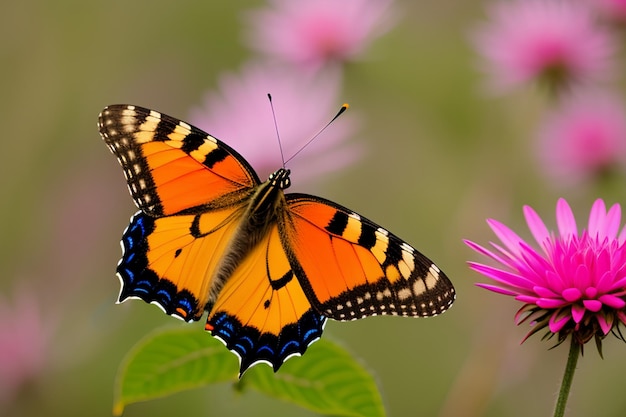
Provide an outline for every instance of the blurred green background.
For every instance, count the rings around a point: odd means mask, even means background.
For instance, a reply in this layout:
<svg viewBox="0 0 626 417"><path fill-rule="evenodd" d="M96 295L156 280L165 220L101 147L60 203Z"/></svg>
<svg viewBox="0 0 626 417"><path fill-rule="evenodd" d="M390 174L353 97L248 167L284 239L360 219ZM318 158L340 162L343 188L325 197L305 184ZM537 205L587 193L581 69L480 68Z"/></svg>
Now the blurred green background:
<svg viewBox="0 0 626 417"><path fill-rule="evenodd" d="M134 209L118 163L103 144L96 127L97 114L108 103L134 103L185 119L223 72L236 72L252 54L242 43L243 11L264 4L259 1L106 1L29 1L4 3L0 9L0 92L0 175L0 294L3 329L32 325L23 309L13 308L18 293L28 293L37 301L44 346L41 366L21 385L17 396L0 404L0 416L110 416L115 372L125 353L153 327L186 325L139 301L114 305L119 286L114 269L120 255L118 241ZM614 188L562 190L549 184L540 174L532 153L533 135L547 104L541 92L532 89L496 98L483 93L476 57L467 39L472 27L484 18L484 4L476 1L398 2L400 21L368 49L366 59L345 66L343 101L349 102L363 123L357 140L365 143L368 151L362 160L316 185L319 193L373 219L410 242L438 263L456 285L459 297L451 310L438 318L416 320L379 317L347 323L329 322L324 335L344 345L375 374L390 416L537 416L551 413L565 363L567 346L547 350L553 345L536 337L519 346L528 329L512 324L518 303L472 286L482 278L467 269L466 260L479 258L461 243L464 237L482 243L494 239L483 219L498 218L528 238L521 211L523 203L531 205L553 226L556 198L565 196L582 222L596 196L606 198L607 203L623 202L623 190ZM170 415L216 416L220 415L309 416L313 413L251 392L237 393L227 384L186 392L155 401L128 406L125 416ZM610 336L605 344L603 361L589 345L575 377L568 416L623 416L626 405L622 384L626 368L625 345Z"/></svg>

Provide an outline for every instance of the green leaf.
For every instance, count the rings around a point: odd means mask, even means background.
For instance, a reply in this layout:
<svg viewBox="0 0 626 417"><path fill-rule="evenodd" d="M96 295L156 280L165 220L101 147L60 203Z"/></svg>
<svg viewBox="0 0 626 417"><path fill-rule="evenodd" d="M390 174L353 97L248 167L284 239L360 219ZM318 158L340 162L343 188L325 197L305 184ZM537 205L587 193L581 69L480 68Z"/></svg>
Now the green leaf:
<svg viewBox="0 0 626 417"><path fill-rule="evenodd" d="M221 342L195 327L191 328L183 328L161 329L147 336L134 346L124 359L118 371L114 394L114 403L113 414L117 416L121 415L125 406L131 403L153 399L213 383L237 380L238 364L234 356Z"/></svg>
<svg viewBox="0 0 626 417"><path fill-rule="evenodd" d="M268 366L257 366L247 371L241 382L244 388L250 387L267 395L297 404L321 414L341 416L362 417L373 417L386 416L382 400L373 377L354 357L343 348L327 339L322 339L310 347L302 357L288 360L276 374Z"/></svg>
<svg viewBox="0 0 626 417"><path fill-rule="evenodd" d="M195 327L160 330L145 337L128 353L118 371L113 410L114 415L121 415L126 405L161 397L181 391L210 384L237 381L238 363L235 357L221 342ZM311 346L304 356L287 361L276 374L269 366L261 364L248 370L240 382L233 387L240 390L254 389L269 396L293 403L321 414L354 417L377 417L385 415L381 397L372 376L344 349L324 338Z"/></svg>

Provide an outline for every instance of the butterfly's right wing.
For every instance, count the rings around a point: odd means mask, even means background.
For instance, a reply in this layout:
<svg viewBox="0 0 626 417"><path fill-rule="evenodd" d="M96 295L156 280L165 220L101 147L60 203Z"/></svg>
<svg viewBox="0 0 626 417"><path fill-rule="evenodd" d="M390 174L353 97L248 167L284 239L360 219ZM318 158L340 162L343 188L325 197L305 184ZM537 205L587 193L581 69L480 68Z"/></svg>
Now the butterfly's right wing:
<svg viewBox="0 0 626 417"><path fill-rule="evenodd" d="M104 109L99 116L99 128L101 135L124 169L129 189L137 206L146 214L157 217L180 213L198 213L214 207L233 205L248 196L261 181L247 161L232 148L203 131L175 118L139 106L123 105L112 105Z"/></svg>

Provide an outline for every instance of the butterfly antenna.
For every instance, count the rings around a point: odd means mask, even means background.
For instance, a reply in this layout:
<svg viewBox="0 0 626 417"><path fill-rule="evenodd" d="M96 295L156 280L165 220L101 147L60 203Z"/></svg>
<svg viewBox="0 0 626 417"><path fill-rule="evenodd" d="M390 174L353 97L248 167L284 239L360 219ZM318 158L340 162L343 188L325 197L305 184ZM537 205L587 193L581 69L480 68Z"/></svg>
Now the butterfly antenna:
<svg viewBox="0 0 626 417"><path fill-rule="evenodd" d="M284 156L283 150L278 127L276 118L275 111L273 104L272 97L270 93L267 94L271 109L273 120L279 147L280 151L281 159L284 167L286 163Z"/></svg>
<svg viewBox="0 0 626 417"><path fill-rule="evenodd" d="M283 163L286 164L293 159L309 145L325 130L341 115L350 107L347 103L344 103L339 110L335 116L321 129L310 139L297 151L288 159Z"/></svg>

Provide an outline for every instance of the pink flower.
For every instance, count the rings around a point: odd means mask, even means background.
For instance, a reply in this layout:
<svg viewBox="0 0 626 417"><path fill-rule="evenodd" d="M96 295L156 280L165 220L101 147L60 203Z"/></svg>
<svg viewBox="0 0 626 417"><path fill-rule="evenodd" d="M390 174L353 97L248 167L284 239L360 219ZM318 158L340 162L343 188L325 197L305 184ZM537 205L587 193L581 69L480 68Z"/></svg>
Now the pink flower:
<svg viewBox="0 0 626 417"><path fill-rule="evenodd" d="M478 286L497 293L512 296L523 304L516 316L517 325L528 320L535 326L526 337L548 327L548 336L558 335L559 344L571 334L576 342L583 344L595 337L599 347L602 339L621 323L626 323L626 227L620 231L621 207L616 203L607 212L604 201L597 199L591 210L587 228L579 232L572 211L565 200L561 199L557 202L556 215L559 234L548 230L536 212L528 206L523 207L526 221L538 247L534 248L502 223L489 219L488 224L503 244L490 243L495 252L470 241L465 242L470 248L501 265L496 267L469 261L470 268L493 280L496 284L479 283Z"/></svg>
<svg viewBox="0 0 626 417"><path fill-rule="evenodd" d="M539 134L538 153L546 172L556 180L566 183L574 184L582 180L596 178L626 167L626 109L618 98L605 93L588 94L575 96L561 105L548 119Z"/></svg>
<svg viewBox="0 0 626 417"><path fill-rule="evenodd" d="M267 94L272 95L280 137L285 158L289 158L296 152L336 114L340 107L340 77L338 72L323 72L307 75L282 67L256 63L247 65L240 75L227 74L219 79L219 91L207 93L203 106L192 111L190 122L203 129L230 145L247 159L263 180L282 165L281 156L270 105ZM348 110L306 148L290 165L294 166L292 180L295 189L303 180L316 178L322 173L344 168L361 156L361 149L353 145L346 144L346 140L354 133L355 127L353 110Z"/></svg>
<svg viewBox="0 0 626 417"><path fill-rule="evenodd" d="M593 8L598 11L600 15L610 21L626 23L626 0L587 0L587 3Z"/></svg>
<svg viewBox="0 0 626 417"><path fill-rule="evenodd" d="M16 294L15 299L11 302L0 297L0 410L14 399L24 387L33 382L43 369L49 348L52 329L45 323L50 320L44 320L42 311L35 298L25 290Z"/></svg>
<svg viewBox="0 0 626 417"><path fill-rule="evenodd" d="M576 0L513 0L495 3L488 11L491 22L480 27L474 38L476 48L486 61L485 68L492 77L491 84L497 89L502 90L535 79L546 82L553 87L561 87L572 82L584 82L602 79L608 75L615 44L608 31L596 25L590 9Z"/></svg>
<svg viewBox="0 0 626 417"><path fill-rule="evenodd" d="M260 52L286 62L317 68L329 61L341 61L352 60L363 51L374 37L382 34L389 28L391 20L389 10L392 0L270 0L271 7L255 11L250 14L251 29L247 37L250 45Z"/></svg>

